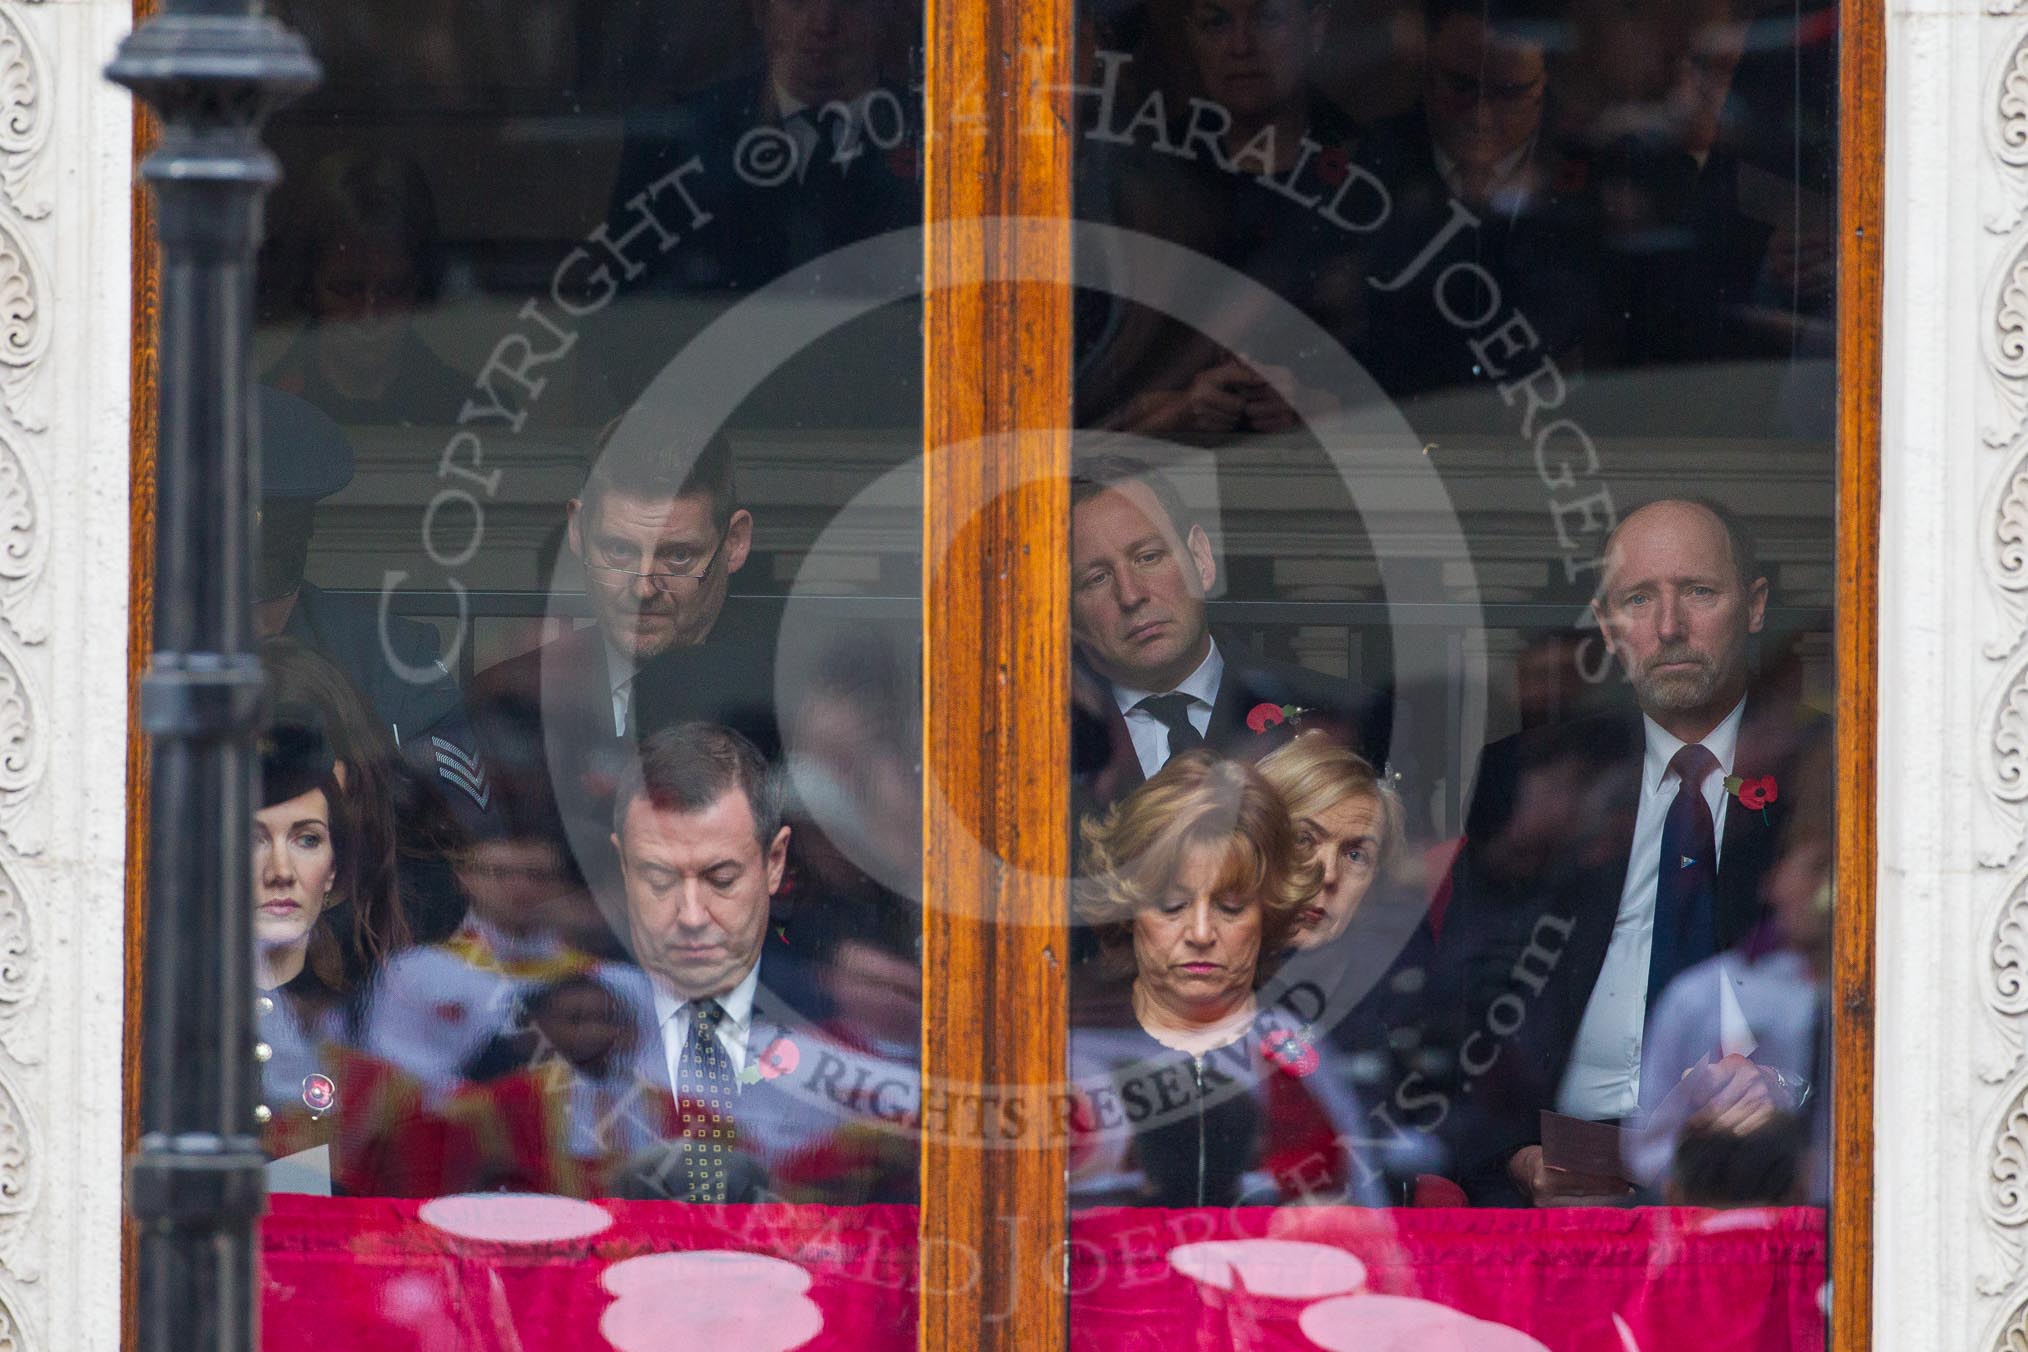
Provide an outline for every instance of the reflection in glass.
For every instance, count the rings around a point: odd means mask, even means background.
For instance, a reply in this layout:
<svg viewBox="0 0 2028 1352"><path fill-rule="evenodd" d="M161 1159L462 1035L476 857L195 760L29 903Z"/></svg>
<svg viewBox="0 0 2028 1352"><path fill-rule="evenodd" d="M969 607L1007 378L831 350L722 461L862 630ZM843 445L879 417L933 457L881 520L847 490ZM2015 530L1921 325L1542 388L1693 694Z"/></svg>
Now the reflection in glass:
<svg viewBox="0 0 2028 1352"><path fill-rule="evenodd" d="M1485 1345L1565 1346L1572 1337L1648 1346L1776 1318L1819 1329L1828 1176L1832 493L1831 248L1835 27L1830 10L1700 1L1621 7L1520 0L1324 5L1292 0L1155 0L1084 8L1077 122L1077 215L1181 248L1091 248L1075 332L1079 447L1068 527L1075 645L1072 794L1083 832L1071 1061L1074 1206L1089 1260L1073 1267L1073 1328L1125 1336L1138 1319L1174 1318L1217 1346L1283 1329L1333 1347L1466 1318L1509 1326ZM1235 924L1260 945L1226 1007L1176 1046L1147 1023L1147 971L1122 965L1120 885L1118 832L1196 840L1147 897L1150 935L1167 899L1188 957L1222 963ZM1262 786L1310 876L1292 931L1273 937L1263 869L1240 869L1177 802L1182 786L1222 772ZM1719 1225L1692 1208L1765 1208L1724 1223L1782 1255L1775 1289L1726 1272ZM1277 1170L1325 1143L1311 1188ZM1507 1261L1549 1243L1571 1258L1522 1271ZM1441 505L1415 497L1413 469L1441 482ZM1124 1269L1150 1282L1136 1297L1105 1275ZM1658 1208L1601 1224L1589 1208ZM1158 1150L1173 1117L1190 1149Z"/></svg>
<svg viewBox="0 0 2028 1352"><path fill-rule="evenodd" d="M1084 832L1087 866L1077 906L1097 942L1097 963L1118 982L1109 994L1122 1016L1103 1029L1088 1014L1072 1041L1074 1195L1080 1202L1190 1207L1272 1204L1283 1200L1356 1201L1359 1175L1343 1137L1359 1123L1359 1105L1331 1079L1314 1077L1320 1058L1303 1030L1257 999L1264 957L1280 953L1310 920L1303 906L1317 895L1322 870L1308 859L1281 801L1252 767L1198 748L1181 754Z"/></svg>
<svg viewBox="0 0 2028 1352"><path fill-rule="evenodd" d="M891 0L771 0L714 13L665 7L336 5L297 0L278 15L310 38L328 81L272 129L287 184L273 199L258 296L264 449L259 616L271 682L269 790L257 812L265 1141L272 1159L271 1248L313 1253L319 1234L392 1257L364 1279L350 1317L392 1345L502 1346L564 1335L625 1345L638 1325L761 1347L773 1314L848 1336L859 1311L893 1337L914 1336L900 1208L916 1201L920 1045L919 494L908 471L920 451L919 248L847 266L840 253L921 220L918 16ZM621 1261L670 1247L771 1253L680 1313L661 1309ZM559 1323L536 1308L539 1267L444 1266L428 1246L477 1238L587 1266L581 1305ZM329 1323L310 1283L269 1289L264 1324L277 1346ZM870 1207L858 1230L894 1252L839 1247L816 1205ZM801 1298L814 1276L860 1292L851 1320ZM874 484L893 485L873 527L849 509ZM839 328L833 302L891 297ZM764 333L771 357L725 335Z"/></svg>

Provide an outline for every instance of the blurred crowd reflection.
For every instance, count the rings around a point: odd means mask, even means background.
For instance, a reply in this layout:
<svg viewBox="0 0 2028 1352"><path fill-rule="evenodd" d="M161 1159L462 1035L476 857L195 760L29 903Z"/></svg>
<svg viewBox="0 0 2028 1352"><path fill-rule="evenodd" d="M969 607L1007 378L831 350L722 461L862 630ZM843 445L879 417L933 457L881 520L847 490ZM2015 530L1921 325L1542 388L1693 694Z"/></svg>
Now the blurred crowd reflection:
<svg viewBox="0 0 2028 1352"><path fill-rule="evenodd" d="M914 1201L921 1135L1068 1140L1076 1206L1778 1204L1826 1198L1832 810L1821 613L1777 633L1786 584L1828 564L1835 9L1734 0L1095 0L1080 12L1071 108L1077 218L1116 229L1075 302L1077 461L1069 498L1074 915L1070 1059L1047 1122L985 1088L922 1081L922 775L919 506L891 492L920 449L920 312L893 306L811 335L718 426L688 425L718 388L642 393L683 347L760 292L772 335L910 288L839 253L923 219L921 18L890 0L765 0L721 11L643 4L290 4L278 14L312 39L328 82L275 126L285 168L261 270L263 448L256 617L271 687L254 836L263 1130L279 1187L374 1196L499 1189L700 1201ZM1214 623L1257 602L1374 602L1381 544L1410 553L1388 602L1551 602L1567 620L1459 634L1444 687L1395 679L1385 617ZM1434 557L1428 523L1375 510L1308 430L1318 415L1370 403L1396 408L1455 501L1471 558ZM1499 687L1482 749L1460 690L1470 653ZM835 624L784 620L796 592L839 600ZM438 607L389 605L390 576ZM1576 498L1616 472L1641 490ZM889 515L847 516L878 485ZM1764 500L1755 455L1783 457Z"/></svg>

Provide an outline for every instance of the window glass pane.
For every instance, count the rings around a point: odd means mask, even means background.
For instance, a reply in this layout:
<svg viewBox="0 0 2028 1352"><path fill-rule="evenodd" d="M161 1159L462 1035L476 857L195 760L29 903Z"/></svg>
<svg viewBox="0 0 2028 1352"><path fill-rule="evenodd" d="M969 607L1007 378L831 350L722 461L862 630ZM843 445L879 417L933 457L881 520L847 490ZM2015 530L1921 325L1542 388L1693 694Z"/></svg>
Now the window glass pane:
<svg viewBox="0 0 2028 1352"><path fill-rule="evenodd" d="M1083 7L1077 99L1077 464L1072 484L1073 792L1082 824L1068 1102L1074 1334L1124 1344L1155 1317L1181 1342L1373 1347L1415 1334L1489 1347L1744 1345L1770 1327L1819 1346L1829 1181L1832 647L1835 9L1740 2L1317 4L1300 0L1140 0Z"/></svg>
<svg viewBox="0 0 2028 1352"><path fill-rule="evenodd" d="M264 1143L273 1160L263 1293L265 1337L287 1347L362 1325L395 1346L761 1345L760 1328L912 1340L917 1145L909 1130L920 1056L919 880L920 13L898 0L771 0L714 9L646 4L345 4L292 0L277 15L309 38L327 79L271 129L286 178L272 199L260 277L258 363L265 446L259 614L273 693L255 831ZM739 1250L751 1260L681 1258L679 1250Z"/></svg>

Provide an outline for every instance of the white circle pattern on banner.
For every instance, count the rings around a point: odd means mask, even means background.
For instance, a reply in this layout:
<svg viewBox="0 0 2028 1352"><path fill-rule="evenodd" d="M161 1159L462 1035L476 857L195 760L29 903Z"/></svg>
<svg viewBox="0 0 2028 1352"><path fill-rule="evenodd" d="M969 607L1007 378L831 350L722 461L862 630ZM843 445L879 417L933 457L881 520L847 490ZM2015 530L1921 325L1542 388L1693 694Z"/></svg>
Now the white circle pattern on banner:
<svg viewBox="0 0 2028 1352"><path fill-rule="evenodd" d="M541 1244L573 1241L603 1232L613 1224L611 1215L596 1205L563 1197L535 1194L469 1194L432 1199L419 1208L419 1219L439 1230L464 1239L507 1244Z"/></svg>
<svg viewBox="0 0 2028 1352"><path fill-rule="evenodd" d="M1320 1302L1303 1311L1298 1323L1305 1336L1328 1352L1550 1352L1544 1343L1510 1326L1482 1320L1440 1304L1418 1298L1375 1294L1343 1297Z"/></svg>
<svg viewBox="0 0 2028 1352"><path fill-rule="evenodd" d="M723 1250L644 1255L615 1264L602 1275L600 1284L617 1298L599 1320L599 1333L618 1352L791 1352L823 1331L823 1311L807 1296L811 1275L795 1263L765 1255Z"/></svg>
<svg viewBox="0 0 2028 1352"><path fill-rule="evenodd" d="M1250 1294L1283 1299L1314 1299L1360 1291L1366 1283L1366 1265L1344 1249L1309 1242L1263 1238L1192 1243L1179 1246L1168 1253L1171 1267L1197 1281L1224 1291L1234 1290L1236 1284Z"/></svg>

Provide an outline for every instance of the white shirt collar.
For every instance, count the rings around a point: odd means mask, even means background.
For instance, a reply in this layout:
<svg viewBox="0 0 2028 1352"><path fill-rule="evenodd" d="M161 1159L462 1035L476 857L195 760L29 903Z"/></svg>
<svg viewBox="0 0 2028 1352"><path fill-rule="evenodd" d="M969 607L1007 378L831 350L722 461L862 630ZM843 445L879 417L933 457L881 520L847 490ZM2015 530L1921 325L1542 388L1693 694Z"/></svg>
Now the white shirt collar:
<svg viewBox="0 0 2028 1352"><path fill-rule="evenodd" d="M1204 659L1194 671L1174 688L1174 692L1189 695L1209 707L1214 706L1225 666L1217 644L1213 639ZM1144 690L1114 685L1113 692L1118 708L1124 716L1143 700L1157 694L1171 692Z"/></svg>
<svg viewBox="0 0 2028 1352"><path fill-rule="evenodd" d="M1491 205L1512 215L1517 214L1528 202L1532 195L1531 186L1519 172L1533 154L1539 137L1539 132L1516 150L1501 159L1494 167ZM1435 165L1447 189L1454 197L1462 195L1462 175L1455 159L1433 143L1432 148Z"/></svg>
<svg viewBox="0 0 2028 1352"><path fill-rule="evenodd" d="M756 960L741 980L729 991L714 998L725 1012L721 1026L729 1025L741 1035L742 1041L749 1027L757 993L759 960ZM688 1010L694 1002L679 997L651 975L651 984L658 1028L666 1028L678 1013Z"/></svg>
<svg viewBox="0 0 2028 1352"><path fill-rule="evenodd" d="M615 691L632 680L637 673L637 667L632 657L624 653L609 643L605 643L606 663L608 674L609 690Z"/></svg>
<svg viewBox="0 0 2028 1352"><path fill-rule="evenodd" d="M1672 759L1685 744L1644 713L1645 749L1643 769L1643 791L1652 797L1662 789ZM1727 715L1701 742L1718 762L1718 777L1722 779L1732 774L1745 701L1743 696Z"/></svg>
<svg viewBox="0 0 2028 1352"><path fill-rule="evenodd" d="M786 122L800 112L810 111L814 119L818 115L815 106L798 99L777 81L770 81L779 121ZM863 122L866 106L877 89L868 89L857 96L841 102L852 111L855 124Z"/></svg>

